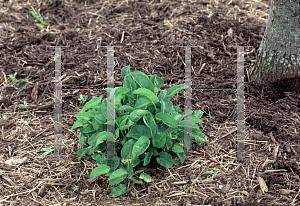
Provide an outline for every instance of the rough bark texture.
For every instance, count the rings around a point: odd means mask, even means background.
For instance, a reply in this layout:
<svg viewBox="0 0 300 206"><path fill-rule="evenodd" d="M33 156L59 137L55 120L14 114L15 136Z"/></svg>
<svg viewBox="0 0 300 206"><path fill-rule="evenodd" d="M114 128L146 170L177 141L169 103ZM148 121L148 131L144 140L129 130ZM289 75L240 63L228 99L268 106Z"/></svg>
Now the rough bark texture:
<svg viewBox="0 0 300 206"><path fill-rule="evenodd" d="M295 78L300 77L299 62L300 64L300 4L299 0L271 0L270 9L268 21L264 36L259 48L255 64L251 67L249 72L250 74L251 80L264 83L274 82L279 79L288 78Z"/></svg>

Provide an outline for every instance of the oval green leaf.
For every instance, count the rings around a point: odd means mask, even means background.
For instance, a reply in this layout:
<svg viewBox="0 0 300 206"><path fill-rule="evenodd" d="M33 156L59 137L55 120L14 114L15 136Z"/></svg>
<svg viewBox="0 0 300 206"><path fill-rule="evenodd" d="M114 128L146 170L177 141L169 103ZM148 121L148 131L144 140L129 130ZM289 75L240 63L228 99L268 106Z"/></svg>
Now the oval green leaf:
<svg viewBox="0 0 300 206"><path fill-rule="evenodd" d="M184 151L183 147L179 144L177 143L178 144L174 144L172 148L172 151L175 153L184 153Z"/></svg>
<svg viewBox="0 0 300 206"><path fill-rule="evenodd" d="M154 92L154 87L150 80L149 79L147 75L140 71L133 71L135 72L129 74L134 78L134 79L137 84L142 88L144 88L148 89L153 92Z"/></svg>
<svg viewBox="0 0 300 206"><path fill-rule="evenodd" d="M186 88L189 88L190 87L186 85L186 87L185 86L184 88L185 84L178 84L180 85L176 85L170 88L167 92L168 99L170 99L173 95L182 90Z"/></svg>
<svg viewBox="0 0 300 206"><path fill-rule="evenodd" d="M165 132L161 132L157 131L152 138L152 142L153 146L157 148L161 148L165 145L166 141L166 134Z"/></svg>
<svg viewBox="0 0 300 206"><path fill-rule="evenodd" d="M157 96L150 90L146 88L140 88L136 90L131 94L136 94L145 96L146 97L152 101L153 103L154 104L158 102L159 101Z"/></svg>
<svg viewBox="0 0 300 206"><path fill-rule="evenodd" d="M129 140L124 144L122 149L121 152L121 156L123 159L127 159L130 155L132 151L133 147L136 142L136 140L132 139Z"/></svg>
<svg viewBox="0 0 300 206"><path fill-rule="evenodd" d="M87 121L91 118L88 112L80 112L76 114L75 113L75 117L80 120L86 120Z"/></svg>
<svg viewBox="0 0 300 206"><path fill-rule="evenodd" d="M147 152L144 159L143 166L144 166L148 165L150 161L152 156L152 152Z"/></svg>
<svg viewBox="0 0 300 206"><path fill-rule="evenodd" d="M123 79L126 78L124 77L130 73L130 65L126 66L121 69L121 74Z"/></svg>
<svg viewBox="0 0 300 206"><path fill-rule="evenodd" d="M88 102L87 102L81 110L81 112L83 112L91 108L100 103L103 97L104 96L102 96L93 98Z"/></svg>
<svg viewBox="0 0 300 206"><path fill-rule="evenodd" d="M122 195L126 193L128 190L127 186L125 184L122 184L118 185L119 186L113 188L111 192L111 196L113 197L117 197Z"/></svg>
<svg viewBox="0 0 300 206"><path fill-rule="evenodd" d="M115 171L110 175L110 176L108 180L109 180L109 185L115 185L121 182L127 177L128 173L123 169L119 169Z"/></svg>
<svg viewBox="0 0 300 206"><path fill-rule="evenodd" d="M156 114L155 118L159 120L161 120L167 125L170 127L174 128L178 127L178 123L176 121L171 115L163 113L159 113L157 114Z"/></svg>
<svg viewBox="0 0 300 206"><path fill-rule="evenodd" d="M138 109L132 112L131 113L129 117L129 121L130 120L134 122L138 121L141 117L150 113L150 112L146 110L142 110Z"/></svg>
<svg viewBox="0 0 300 206"><path fill-rule="evenodd" d="M143 173L140 175L140 179L142 179L146 182L151 182L151 176L145 173Z"/></svg>
<svg viewBox="0 0 300 206"><path fill-rule="evenodd" d="M71 129L72 130L76 128L81 127L86 123L88 122L85 120L78 120L75 122L74 123Z"/></svg>
<svg viewBox="0 0 300 206"><path fill-rule="evenodd" d="M149 138L145 136L141 136L138 141L134 144L132 151L133 158L137 158L137 157L145 152L148 148L150 144L150 142Z"/></svg>
<svg viewBox="0 0 300 206"><path fill-rule="evenodd" d="M91 172L90 177L91 180L100 175L105 174L109 172L110 168L109 166L102 164L104 165L101 165L97 167Z"/></svg>
<svg viewBox="0 0 300 206"><path fill-rule="evenodd" d="M159 153L159 157L156 158L156 159L158 163L159 164L167 168L172 167L173 165L173 161L172 156L168 153L163 151Z"/></svg>

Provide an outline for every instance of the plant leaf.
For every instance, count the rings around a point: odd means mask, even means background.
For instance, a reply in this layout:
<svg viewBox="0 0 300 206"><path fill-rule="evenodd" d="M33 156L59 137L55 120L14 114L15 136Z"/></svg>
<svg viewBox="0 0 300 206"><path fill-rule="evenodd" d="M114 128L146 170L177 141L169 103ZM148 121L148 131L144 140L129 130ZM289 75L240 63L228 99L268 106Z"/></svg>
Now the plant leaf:
<svg viewBox="0 0 300 206"><path fill-rule="evenodd" d="M173 106L172 102L170 100L166 99L162 99L161 102L161 112L163 113L170 114L172 110Z"/></svg>
<svg viewBox="0 0 300 206"><path fill-rule="evenodd" d="M200 119L194 119L193 117L192 121L195 123L205 123Z"/></svg>
<svg viewBox="0 0 300 206"><path fill-rule="evenodd" d="M113 197L117 197L122 195L126 193L128 190L127 186L125 184L122 184L118 185L119 186L113 188L111 192L111 196Z"/></svg>
<svg viewBox="0 0 300 206"><path fill-rule="evenodd" d="M134 72L130 74L134 79L137 84L142 88L144 88L148 89L153 92L154 92L154 88L153 85L149 79L147 75L140 71L134 71Z"/></svg>
<svg viewBox="0 0 300 206"><path fill-rule="evenodd" d="M85 137L82 132L79 137L79 145L81 149L83 144L83 143L85 139Z"/></svg>
<svg viewBox="0 0 300 206"><path fill-rule="evenodd" d="M78 156L78 161L80 161L83 156L87 153L87 148L83 149L78 150L77 154Z"/></svg>
<svg viewBox="0 0 300 206"><path fill-rule="evenodd" d="M159 164L167 168L172 167L173 165L173 161L172 157L169 153L162 151L159 153L159 157L156 158L156 159L158 163Z"/></svg>
<svg viewBox="0 0 300 206"><path fill-rule="evenodd" d="M20 88L26 84L28 82L20 81L18 83L18 88Z"/></svg>
<svg viewBox="0 0 300 206"><path fill-rule="evenodd" d="M110 167L104 164L103 164L99 166L94 169L93 170L90 175L90 178L91 180L100 175L108 173L110 169Z"/></svg>
<svg viewBox="0 0 300 206"><path fill-rule="evenodd" d="M132 94L136 94L144 96L149 99L150 99L153 104L157 103L159 101L158 97L154 94L154 91L152 91L146 88L139 88L133 92L132 93Z"/></svg>
<svg viewBox="0 0 300 206"><path fill-rule="evenodd" d="M81 110L81 112L83 112L91 108L92 108L100 103L103 97L104 96L99 96L101 97L95 97L91 99L91 100L87 102Z"/></svg>
<svg viewBox="0 0 300 206"><path fill-rule="evenodd" d="M96 147L101 143L108 139L113 138L113 134L110 132L103 131L103 132L98 133L95 139L96 139L94 143L94 147Z"/></svg>
<svg viewBox="0 0 300 206"><path fill-rule="evenodd" d="M185 160L185 153L177 153L177 155L179 158L182 164Z"/></svg>
<svg viewBox="0 0 300 206"><path fill-rule="evenodd" d="M163 148L166 142L166 133L164 132L157 131L152 138L152 143L154 147L159 148Z"/></svg>
<svg viewBox="0 0 300 206"><path fill-rule="evenodd" d="M146 182L151 182L151 176L145 173L143 173L140 175L140 179L142 179Z"/></svg>
<svg viewBox="0 0 300 206"><path fill-rule="evenodd" d="M189 88L189 86L183 87L186 85L184 84L178 84L180 85L176 85L170 88L167 92L168 99L170 99L173 95L182 90L185 88Z"/></svg>
<svg viewBox="0 0 300 206"><path fill-rule="evenodd" d="M141 136L138 141L134 144L132 151L133 158L137 158L137 157L145 152L148 148L150 144L150 142L149 138L145 136Z"/></svg>
<svg viewBox="0 0 300 206"><path fill-rule="evenodd" d="M153 153L152 152L148 151L145 156L144 160L143 165L144 166L148 165L151 159Z"/></svg>
<svg viewBox="0 0 300 206"><path fill-rule="evenodd" d="M75 117L80 120L86 120L87 121L91 119L89 118L91 118L89 113L87 112L80 112L76 114L75 113Z"/></svg>
<svg viewBox="0 0 300 206"><path fill-rule="evenodd" d="M127 180L131 181L136 184L142 184L144 182L134 179L136 178L132 177Z"/></svg>
<svg viewBox="0 0 300 206"><path fill-rule="evenodd" d="M121 182L127 177L128 173L123 169L119 169L115 171L110 175L110 176L108 180L109 180L109 185L115 185Z"/></svg>
<svg viewBox="0 0 300 206"><path fill-rule="evenodd" d="M123 110L131 112L135 110L134 108L128 105L124 105L120 107L119 106L119 110Z"/></svg>
<svg viewBox="0 0 300 206"><path fill-rule="evenodd" d="M121 156L123 159L127 159L130 155L132 151L133 147L136 142L136 140L132 139L129 140L124 144L122 149L121 152Z"/></svg>
<svg viewBox="0 0 300 206"><path fill-rule="evenodd" d="M157 113L155 117L156 119L161 120L167 125L170 127L174 128L178 127L178 123L176 121L171 115L163 113Z"/></svg>
<svg viewBox="0 0 300 206"><path fill-rule="evenodd" d="M172 151L175 153L184 153L184 151L183 147L179 144L177 143L178 144L174 144L172 148Z"/></svg>
<svg viewBox="0 0 300 206"><path fill-rule="evenodd" d="M29 11L32 15L34 18L38 19L38 18L34 11Z"/></svg>
<svg viewBox="0 0 300 206"><path fill-rule="evenodd" d="M134 125L127 134L127 137L131 137L135 139L140 139L138 138L142 136L146 136L150 138L151 138L151 132L149 128L144 125Z"/></svg>
<svg viewBox="0 0 300 206"><path fill-rule="evenodd" d="M72 130L76 128L81 127L88 121L85 120L79 120L75 121L71 129Z"/></svg>
<svg viewBox="0 0 300 206"><path fill-rule="evenodd" d="M129 117L129 121L130 120L134 122L137 122L141 117L150 113L150 112L146 110L142 110L139 109L135 110L132 112L131 113Z"/></svg>
<svg viewBox="0 0 300 206"><path fill-rule="evenodd" d="M153 136L158 129L155 121L152 115L153 114L149 114L144 116L143 115L143 119L145 124L151 131L151 136Z"/></svg>
<svg viewBox="0 0 300 206"><path fill-rule="evenodd" d="M45 27L41 24L38 23L34 25L37 25L35 26L41 27Z"/></svg>
<svg viewBox="0 0 300 206"><path fill-rule="evenodd" d="M124 86L129 89L130 89L131 92L135 91L137 87L136 86L136 82L135 82L133 77L130 75L126 75L124 81ZM130 96L132 94L126 94L126 96Z"/></svg>
<svg viewBox="0 0 300 206"><path fill-rule="evenodd" d="M121 69L121 74L123 79L126 78L124 77L130 73L130 65L126 66Z"/></svg>
<svg viewBox="0 0 300 206"><path fill-rule="evenodd" d="M193 113L192 117L193 115L193 118L199 118L199 120L202 116L204 112L199 110L197 110Z"/></svg>
<svg viewBox="0 0 300 206"><path fill-rule="evenodd" d="M135 108L138 109L147 109L148 105L150 105L152 103L150 99L145 97L142 97L138 99L135 103Z"/></svg>

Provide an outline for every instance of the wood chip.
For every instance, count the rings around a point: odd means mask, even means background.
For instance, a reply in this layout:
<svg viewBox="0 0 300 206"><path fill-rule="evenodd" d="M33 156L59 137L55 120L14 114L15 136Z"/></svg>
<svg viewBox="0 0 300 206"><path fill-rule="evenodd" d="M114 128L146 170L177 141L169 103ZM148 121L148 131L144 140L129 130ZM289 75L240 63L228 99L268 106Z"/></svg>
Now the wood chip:
<svg viewBox="0 0 300 206"><path fill-rule="evenodd" d="M279 189L279 193L283 195L289 195L291 193L295 193L295 191L286 189Z"/></svg>
<svg viewBox="0 0 300 206"><path fill-rule="evenodd" d="M264 192L268 192L268 188L263 178L259 177L258 176L258 181L260 185L262 191Z"/></svg>

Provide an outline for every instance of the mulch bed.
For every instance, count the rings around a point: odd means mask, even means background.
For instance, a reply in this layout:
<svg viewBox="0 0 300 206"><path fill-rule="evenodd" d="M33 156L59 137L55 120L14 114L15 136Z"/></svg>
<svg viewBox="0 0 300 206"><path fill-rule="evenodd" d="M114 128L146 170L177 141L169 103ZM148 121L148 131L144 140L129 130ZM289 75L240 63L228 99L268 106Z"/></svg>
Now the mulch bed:
<svg viewBox="0 0 300 206"><path fill-rule="evenodd" d="M299 136L300 120L300 92L299 79L277 81L271 85L259 85L254 82L249 82L247 76L250 66L255 60L267 21L270 2L254 0L244 1L240 0L192 1L188 3L181 1L118 1L114 0L86 1L75 0L63 1L1 1L0 16L0 113L0 205L299 205L300 177L300 140ZM74 116L83 106L78 99L80 94L88 95L88 99L102 95L106 98L106 91L100 89L107 88L107 45L119 45L115 49L115 87L122 86L121 68L130 64L131 71L138 70L149 76L156 74L164 79L163 89L167 89L175 85L184 83L184 48L178 46L195 45L199 47L192 47L192 110L202 110L204 124L198 124L202 132L210 143L197 145L194 141L192 148L193 158L181 165L167 169L155 164L145 168L138 166L152 177L152 182L130 187L129 192L118 198L111 197L107 178L101 176L95 181L89 181L89 174L98 163L77 159L79 129L71 130L73 123L77 120ZM54 138L54 49L48 46L69 45L62 49L62 83L64 89L96 89L101 91L89 91L69 90L63 91L62 101L63 143L63 160L55 160L52 153L41 158L33 153L42 154L41 148L53 148ZM236 84L237 50L229 45L247 45L253 47L245 50L245 148L246 160L236 161ZM48 29L35 26L38 21L28 12L40 8L42 14L49 14L50 25ZM184 91L181 91L174 103L184 109ZM18 83L10 78L16 72L16 80L28 82L22 87L18 89ZM28 111L19 105L25 101L29 104ZM206 171L220 171L215 174L202 174ZM71 190L71 185L77 186L76 190ZM266 187L261 186L264 181Z"/></svg>

